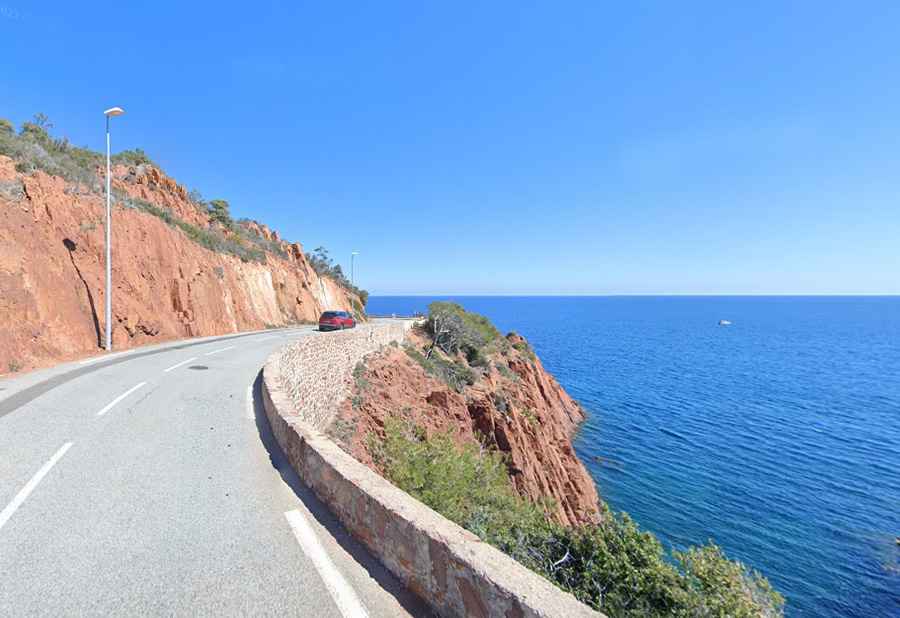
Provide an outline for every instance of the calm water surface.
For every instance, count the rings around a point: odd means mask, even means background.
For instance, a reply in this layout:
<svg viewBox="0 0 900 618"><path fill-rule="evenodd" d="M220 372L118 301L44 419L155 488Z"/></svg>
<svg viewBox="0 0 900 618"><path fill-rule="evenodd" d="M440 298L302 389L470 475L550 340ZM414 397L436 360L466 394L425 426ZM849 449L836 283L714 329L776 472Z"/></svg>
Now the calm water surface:
<svg viewBox="0 0 900 618"><path fill-rule="evenodd" d="M630 512L639 523L677 549L715 539L729 554L763 572L788 599L788 616L900 616L900 495L900 298L792 297L460 297L452 299L491 318L502 331L517 330L529 339L547 367L590 414L575 444L611 508ZM434 297L372 297L368 308L372 314L424 312ZM718 326L719 319L731 320L732 326Z"/></svg>

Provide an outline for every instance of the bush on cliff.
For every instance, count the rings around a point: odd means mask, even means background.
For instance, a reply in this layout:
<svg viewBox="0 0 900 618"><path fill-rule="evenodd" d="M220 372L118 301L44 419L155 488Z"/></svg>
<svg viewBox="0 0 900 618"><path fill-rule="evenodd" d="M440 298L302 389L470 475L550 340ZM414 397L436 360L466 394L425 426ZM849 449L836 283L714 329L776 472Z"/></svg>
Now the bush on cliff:
<svg viewBox="0 0 900 618"><path fill-rule="evenodd" d="M111 160L113 164L120 164L129 166L150 165L158 167L150 157L140 148L138 148L131 150L124 150L114 155L112 155Z"/></svg>
<svg viewBox="0 0 900 618"><path fill-rule="evenodd" d="M14 159L20 172L29 173L39 169L48 174L62 177L71 182L87 185L93 190L99 190L101 186L97 170L105 167L105 158L102 153L72 145L67 138L53 138L49 131L54 127L45 114L37 113L32 121L23 123L17 136L14 131L11 123L2 120L4 130L0 130L0 153ZM142 149L127 150L112 155L111 160L113 164L137 165L146 164L156 165Z"/></svg>
<svg viewBox="0 0 900 618"><path fill-rule="evenodd" d="M207 207L210 220L216 222L229 229L234 226L234 222L230 214L230 205L226 200L218 199L213 199L208 202Z"/></svg>
<svg viewBox="0 0 900 618"><path fill-rule="evenodd" d="M486 317L466 310L458 303L437 301L429 305L428 317L424 326L426 333L432 338L432 345L426 356L430 358L435 347L441 349L445 354L452 355L462 352L470 362L479 360L485 346L500 337L500 333Z"/></svg>
<svg viewBox="0 0 900 618"><path fill-rule="evenodd" d="M44 114L36 114L33 120L22 124L19 135L12 131L0 131L0 154L10 157L16 162L16 169L23 173L30 173L36 170L40 170L52 175L60 176L77 185L87 185L92 191L101 188L96 172L97 167L103 165L104 160L101 154L87 149L74 146L65 138L55 139L48 133L52 125Z"/></svg>
<svg viewBox="0 0 900 618"><path fill-rule="evenodd" d="M428 358L412 345L405 343L404 348L407 354L415 361L429 374L441 380L458 392L463 392L465 386L474 384L476 380L476 375L469 366L462 362L434 355Z"/></svg>
<svg viewBox="0 0 900 618"><path fill-rule="evenodd" d="M643 531L625 514L614 514L604 506L602 522L570 529L550 521L547 507L521 498L513 488L502 455L473 445L458 446L449 433L427 437L424 430L396 417L386 423L384 440L372 439L371 450L377 465L394 484L591 606L613 617L714 616L745 618L782 615L783 598L773 590L766 579L738 562L728 560L717 546L709 545L667 555L657 537Z"/></svg>

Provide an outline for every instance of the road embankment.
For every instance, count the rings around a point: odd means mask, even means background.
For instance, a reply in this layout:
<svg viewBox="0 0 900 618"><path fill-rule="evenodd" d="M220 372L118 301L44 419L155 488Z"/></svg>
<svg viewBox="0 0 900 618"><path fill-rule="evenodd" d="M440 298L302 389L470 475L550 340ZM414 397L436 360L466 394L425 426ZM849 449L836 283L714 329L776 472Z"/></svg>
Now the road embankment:
<svg viewBox="0 0 900 618"><path fill-rule="evenodd" d="M571 616L602 616L538 575L408 495L349 455L322 433L350 391L352 370L366 355L404 337L412 323L392 320L363 325L356 329L295 342L269 357L263 372L263 404L275 438L298 475L334 513L346 528L411 590L444 616Z"/></svg>

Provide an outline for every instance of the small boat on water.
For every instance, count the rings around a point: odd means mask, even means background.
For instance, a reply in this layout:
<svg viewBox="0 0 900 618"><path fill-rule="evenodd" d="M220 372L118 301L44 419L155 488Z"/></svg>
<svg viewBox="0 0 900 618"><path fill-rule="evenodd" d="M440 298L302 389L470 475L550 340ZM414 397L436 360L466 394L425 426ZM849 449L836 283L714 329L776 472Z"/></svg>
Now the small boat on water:
<svg viewBox="0 0 900 618"><path fill-rule="evenodd" d="M728 320L722 319L723 320L719 320L718 324L721 326L725 326L733 324L732 323L732 322Z"/></svg>

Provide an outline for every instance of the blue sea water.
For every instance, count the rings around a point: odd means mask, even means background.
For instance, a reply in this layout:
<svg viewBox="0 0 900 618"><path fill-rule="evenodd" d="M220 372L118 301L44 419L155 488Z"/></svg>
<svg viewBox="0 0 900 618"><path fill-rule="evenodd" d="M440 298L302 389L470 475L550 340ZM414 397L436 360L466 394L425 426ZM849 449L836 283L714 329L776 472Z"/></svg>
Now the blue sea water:
<svg viewBox="0 0 900 618"><path fill-rule="evenodd" d="M764 573L787 598L787 616L900 616L900 480L900 297L456 297L466 308L487 315L502 331L515 330L528 337L547 368L590 413L574 444L612 509L628 511L643 528L653 531L670 547L681 548L713 539L733 557ZM372 297L368 309L372 314L425 312L431 297ZM732 321L731 326L718 326L720 318Z"/></svg>

